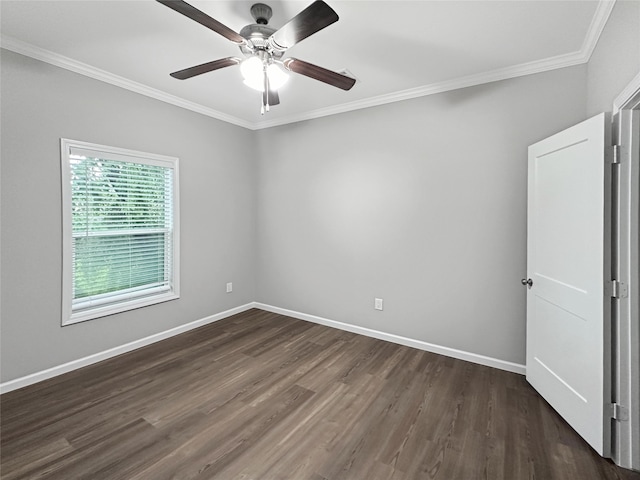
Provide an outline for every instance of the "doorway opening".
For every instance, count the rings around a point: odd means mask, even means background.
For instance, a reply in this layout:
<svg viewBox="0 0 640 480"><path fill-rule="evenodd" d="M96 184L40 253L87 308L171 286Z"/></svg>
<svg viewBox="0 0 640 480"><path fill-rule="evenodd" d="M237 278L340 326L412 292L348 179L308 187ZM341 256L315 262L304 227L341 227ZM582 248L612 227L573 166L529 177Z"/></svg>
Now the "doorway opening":
<svg viewBox="0 0 640 480"><path fill-rule="evenodd" d="M640 231L640 76L639 74L614 102L613 137L619 151L619 163L614 187L618 192L615 216L618 220L614 234L615 241L614 250L618 252L612 266L614 278L621 282L620 297L617 301L613 335L614 350L613 401L622 406L618 420L613 423L613 459L617 465L640 471Z"/></svg>

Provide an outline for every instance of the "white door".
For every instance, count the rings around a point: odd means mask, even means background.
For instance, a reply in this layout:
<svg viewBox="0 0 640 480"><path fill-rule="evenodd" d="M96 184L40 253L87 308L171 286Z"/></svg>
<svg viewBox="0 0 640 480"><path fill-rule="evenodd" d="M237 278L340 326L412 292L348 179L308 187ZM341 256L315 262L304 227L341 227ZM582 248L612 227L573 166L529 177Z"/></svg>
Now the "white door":
<svg viewBox="0 0 640 480"><path fill-rule="evenodd" d="M611 167L606 158L610 148L609 117L603 113L584 122L530 146L528 158L528 253L527 266L529 283L527 287L527 346L526 379L570 425L602 456L610 456L610 416L605 413L611 398L610 379L610 335L611 299L606 298L610 276L610 249Z"/></svg>

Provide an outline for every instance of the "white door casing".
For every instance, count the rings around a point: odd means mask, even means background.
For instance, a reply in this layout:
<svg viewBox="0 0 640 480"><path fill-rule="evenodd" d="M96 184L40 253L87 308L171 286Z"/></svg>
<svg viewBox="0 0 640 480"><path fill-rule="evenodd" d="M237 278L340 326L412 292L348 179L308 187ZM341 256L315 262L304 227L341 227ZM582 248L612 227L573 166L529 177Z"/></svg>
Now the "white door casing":
<svg viewBox="0 0 640 480"><path fill-rule="evenodd" d="M610 334L611 302L607 295L611 264L611 196L610 165L607 157L610 150L610 123L608 114L601 114L530 146L528 162L528 229L527 263L528 277L534 283L527 287L527 346L526 379L572 427L602 456L609 456L611 419L606 410L611 399L610 372Z"/></svg>
<svg viewBox="0 0 640 480"><path fill-rule="evenodd" d="M613 437L612 456L615 463L625 468L640 470L640 377L640 327L639 323L640 311L638 298L640 279L639 269L640 263L639 233L640 191L640 88L636 92L635 99L627 108L620 110L614 118L614 133L620 152L620 163L617 167L618 174L613 176L614 190L617 182L617 213L618 217L616 241L613 248L618 253L614 258L613 271L617 280L625 284L624 294L617 301L618 308L613 320L614 324L612 344L615 351L613 373L614 377L613 399L623 407L622 420L614 424L615 429Z"/></svg>

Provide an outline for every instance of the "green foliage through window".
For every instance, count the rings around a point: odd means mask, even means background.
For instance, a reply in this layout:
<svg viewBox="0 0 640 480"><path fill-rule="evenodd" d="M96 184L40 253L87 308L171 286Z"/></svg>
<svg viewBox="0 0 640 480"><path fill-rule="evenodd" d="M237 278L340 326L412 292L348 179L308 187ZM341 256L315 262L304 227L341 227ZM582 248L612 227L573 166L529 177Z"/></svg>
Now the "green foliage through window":
<svg viewBox="0 0 640 480"><path fill-rule="evenodd" d="M122 293L165 285L169 282L169 270L172 220L172 169L153 165L88 157L80 155L70 155L73 246L73 297L75 302L91 297L118 292Z"/></svg>

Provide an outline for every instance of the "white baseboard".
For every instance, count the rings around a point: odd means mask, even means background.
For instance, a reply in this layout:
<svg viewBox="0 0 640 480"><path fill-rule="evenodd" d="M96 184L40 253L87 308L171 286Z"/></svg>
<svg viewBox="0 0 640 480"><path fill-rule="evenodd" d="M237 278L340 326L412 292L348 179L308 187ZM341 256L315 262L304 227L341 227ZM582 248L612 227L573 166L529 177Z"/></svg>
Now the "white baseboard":
<svg viewBox="0 0 640 480"><path fill-rule="evenodd" d="M6 393L89 365L114 357L194 329L223 319L236 314L241 313L255 307L255 304L252 302L247 304L200 319L135 341L53 367L45 370L12 380L0 384L0 394Z"/></svg>
<svg viewBox="0 0 640 480"><path fill-rule="evenodd" d="M150 336L60 365L0 384L0 394L5 393L43 381L54 377L131 351L174 336L254 308L279 314L387 341L491 367L520 374L525 374L525 366L511 362L451 348L358 326L328 319L257 302L250 303L194 321Z"/></svg>
<svg viewBox="0 0 640 480"><path fill-rule="evenodd" d="M525 365L519 364L482 355L451 348L375 330L350 324L340 322L320 317L265 304L254 302L254 307L263 310L284 315L303 320L375 338L459 359L523 375L527 372Z"/></svg>

